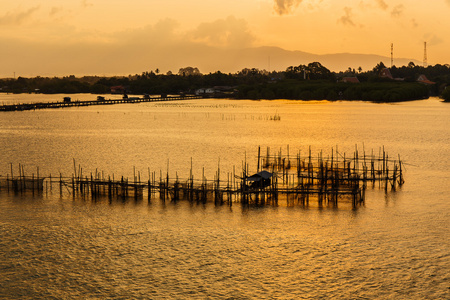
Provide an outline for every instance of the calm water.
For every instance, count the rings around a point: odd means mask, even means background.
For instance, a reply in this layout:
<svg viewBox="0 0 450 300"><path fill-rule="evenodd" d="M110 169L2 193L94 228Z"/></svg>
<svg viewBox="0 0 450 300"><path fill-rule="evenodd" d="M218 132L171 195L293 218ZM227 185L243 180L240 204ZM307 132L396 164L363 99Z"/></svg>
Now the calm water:
<svg viewBox="0 0 450 300"><path fill-rule="evenodd" d="M399 191L386 194L377 188L368 190L365 205L353 210L345 206L317 208L285 205L261 207L221 206L153 201L96 201L74 198L66 193L61 196L55 189L39 196L17 195L0 190L0 297L15 299L45 298L194 299L448 299L450 295L450 200L450 120L450 105L433 98L428 100L395 104L331 102L196 100L166 103L150 103L5 113L0 114L0 175L9 174L12 162L15 174L22 163L26 174L36 173L38 166L41 176L70 176L73 172L73 161L82 166L84 173L99 171L106 175L133 176L134 169L147 179L148 170L168 172L173 176L187 177L192 162L194 175L198 178L203 174L212 179L219 165L224 177L235 168L239 171L245 159L254 170L258 146L278 151L306 154L310 145L314 155L322 150L326 156L333 148L350 155L357 145L359 151L378 153L382 146L393 157L399 155L406 163L406 183ZM21 99L11 99L12 95L0 95L0 102L46 101L42 95L20 95ZM75 95L74 99L94 99L93 95ZM275 116L281 116L279 121L270 120ZM57 101L64 95L55 95Z"/></svg>

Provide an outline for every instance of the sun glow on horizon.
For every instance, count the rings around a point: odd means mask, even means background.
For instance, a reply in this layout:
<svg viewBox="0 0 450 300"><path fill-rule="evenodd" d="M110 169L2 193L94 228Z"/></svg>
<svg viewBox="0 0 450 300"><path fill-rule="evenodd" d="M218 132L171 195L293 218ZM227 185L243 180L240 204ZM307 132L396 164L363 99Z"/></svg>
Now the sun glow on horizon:
<svg viewBox="0 0 450 300"><path fill-rule="evenodd" d="M350 0L344 3L327 0L248 0L244 1L194 0L187 4L178 0L130 0L126 2L115 0L71 0L63 2L52 0L37 4L31 0L22 0L3 4L3 11L0 15L0 36L7 46L0 49L1 65L0 76L8 76L14 72L30 75L71 73L84 74L120 73L125 74L159 67L163 71L191 65L202 66L203 72L214 71L220 52L262 46L271 46L293 51L301 51L315 54L354 53L390 56L390 43L395 45L395 57L423 60L423 42L428 41L428 64L450 63L450 42L446 38L450 33L450 28L447 16L450 11L450 1L436 0L432 4L419 1ZM237 53L236 62L241 59Z"/></svg>

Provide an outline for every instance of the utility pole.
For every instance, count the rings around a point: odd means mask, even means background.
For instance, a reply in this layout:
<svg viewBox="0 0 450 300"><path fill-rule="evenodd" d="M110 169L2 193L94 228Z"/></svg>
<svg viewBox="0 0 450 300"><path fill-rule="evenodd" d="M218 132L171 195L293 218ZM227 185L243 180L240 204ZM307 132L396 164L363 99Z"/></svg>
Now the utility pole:
<svg viewBox="0 0 450 300"><path fill-rule="evenodd" d="M428 66L427 59L427 42L424 42L424 54L423 63L423 67L427 67Z"/></svg>
<svg viewBox="0 0 450 300"><path fill-rule="evenodd" d="M393 66L393 49L394 45L395 44L391 43L391 69Z"/></svg>

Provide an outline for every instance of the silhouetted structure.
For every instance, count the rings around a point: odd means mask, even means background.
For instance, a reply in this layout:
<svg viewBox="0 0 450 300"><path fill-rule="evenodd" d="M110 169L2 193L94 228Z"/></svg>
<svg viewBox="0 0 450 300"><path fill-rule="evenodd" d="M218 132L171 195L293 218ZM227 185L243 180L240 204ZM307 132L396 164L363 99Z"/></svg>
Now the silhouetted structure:
<svg viewBox="0 0 450 300"><path fill-rule="evenodd" d="M84 175L80 165L77 170L74 160L74 174L70 177L63 177L61 173L56 179L50 175L45 178L39 176L39 168L37 175L25 176L23 166L19 166L19 176L14 176L11 164L11 174L0 178L0 189L22 193L31 190L38 193L51 189L56 183L62 196L64 186L73 196L88 197L98 199L105 197L109 199L118 198L124 200L128 198L141 199L146 195L149 201L158 195L161 201L177 201L182 199L204 203L213 198L214 203L220 205L226 203L231 206L234 202L263 205L268 204L277 205L280 197L284 197L289 205L296 203L306 206L314 199L319 205L328 204L337 206L339 201L351 202L353 208L364 202L366 189L370 182L374 188L376 181L387 193L389 186L393 191L404 183L401 159L390 160L384 150L377 157L373 154L360 156L357 149L350 158L334 149L329 157L325 158L321 151L316 158L312 157L310 148L307 156L300 156L300 150L296 156L289 156L289 148L286 156L281 153L270 155L270 148L267 148L267 154L261 158L258 153L258 165L264 169L248 177L248 163L243 163L241 176L235 174L234 169L232 174L227 174L226 180L220 180L220 170L218 169L214 180L207 180L203 174L201 180L194 180L192 168L188 179L171 178L160 171L158 180L157 173L148 171L148 181L142 181L140 172L134 174L132 181L122 176L118 181L112 176L105 177L102 173Z"/></svg>

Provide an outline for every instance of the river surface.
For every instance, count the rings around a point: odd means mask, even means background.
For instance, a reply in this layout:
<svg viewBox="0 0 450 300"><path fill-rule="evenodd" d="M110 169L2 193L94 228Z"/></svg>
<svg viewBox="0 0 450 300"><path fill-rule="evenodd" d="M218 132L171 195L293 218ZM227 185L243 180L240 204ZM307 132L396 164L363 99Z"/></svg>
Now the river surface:
<svg viewBox="0 0 450 300"><path fill-rule="evenodd" d="M46 188L42 194L15 194L0 187L0 298L11 299L450 299L450 105L435 98L425 100L392 104L379 104L360 102L296 101L242 101L210 99L85 107L0 113L0 175L19 174L19 163L26 175L36 174L39 167L40 176L71 176L75 169L82 167L84 174L95 172L117 177L132 177L137 173L146 181L149 170L187 178L192 167L193 176L212 179L219 167L222 179L246 162L255 171L258 146L264 151L268 146L273 153L307 154L311 146L312 155L329 155L333 150L352 155L356 148L361 153L378 155L383 147L392 158L400 156L405 163L405 184L395 192L376 187L367 190L365 203L355 209L344 205L319 207L295 205L262 206L222 205L153 200L99 201L70 196L66 190L61 196L59 188ZM0 95L0 103L38 102L63 99L61 95ZM72 95L72 99L91 100L95 95Z"/></svg>

